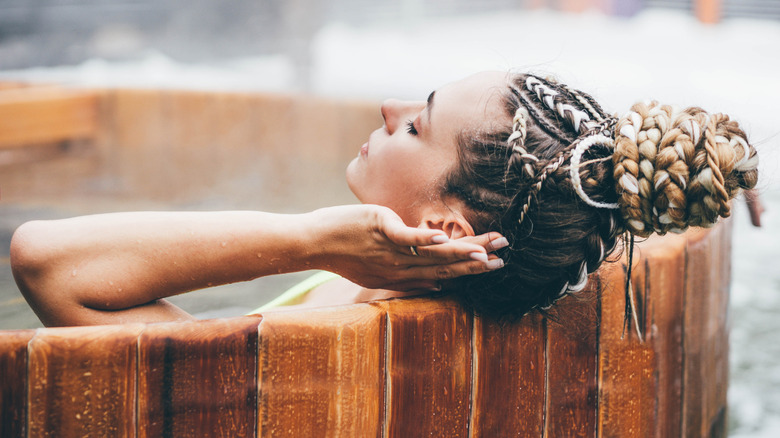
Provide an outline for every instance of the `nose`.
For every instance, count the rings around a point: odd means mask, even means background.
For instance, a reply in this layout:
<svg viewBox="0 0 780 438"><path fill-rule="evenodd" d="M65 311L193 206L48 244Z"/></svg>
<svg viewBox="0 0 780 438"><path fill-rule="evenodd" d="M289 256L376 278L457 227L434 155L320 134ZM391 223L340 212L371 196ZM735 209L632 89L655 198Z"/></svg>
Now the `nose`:
<svg viewBox="0 0 780 438"><path fill-rule="evenodd" d="M403 101L396 99L387 99L381 104L380 111L388 131L391 134L408 119L413 118L425 107L425 102L409 101Z"/></svg>

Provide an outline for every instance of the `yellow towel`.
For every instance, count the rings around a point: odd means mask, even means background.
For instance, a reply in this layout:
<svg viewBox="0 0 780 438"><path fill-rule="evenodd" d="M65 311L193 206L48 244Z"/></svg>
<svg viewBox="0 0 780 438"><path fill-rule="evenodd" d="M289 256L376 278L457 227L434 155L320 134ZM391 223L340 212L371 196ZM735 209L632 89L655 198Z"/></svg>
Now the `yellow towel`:
<svg viewBox="0 0 780 438"><path fill-rule="evenodd" d="M298 304L303 297L309 292L315 288L329 281L340 277L340 275L324 271L315 274L311 276L299 283L291 287L283 293L264 305L248 313L250 315L260 313L267 310L287 305Z"/></svg>

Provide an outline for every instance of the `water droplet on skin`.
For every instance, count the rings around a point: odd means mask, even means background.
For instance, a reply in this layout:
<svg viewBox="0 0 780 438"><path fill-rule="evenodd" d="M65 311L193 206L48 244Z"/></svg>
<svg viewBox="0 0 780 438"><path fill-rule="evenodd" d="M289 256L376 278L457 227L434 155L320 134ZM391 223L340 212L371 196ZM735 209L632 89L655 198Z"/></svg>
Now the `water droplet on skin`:
<svg viewBox="0 0 780 438"><path fill-rule="evenodd" d="M262 254L261 253L257 253L257 257L260 258L262 258Z"/></svg>
<svg viewBox="0 0 780 438"><path fill-rule="evenodd" d="M112 286L114 285L114 282L113 281L109 281L109 285Z"/></svg>
<svg viewBox="0 0 780 438"><path fill-rule="evenodd" d="M77 276L77 270L73 269L71 274L73 277Z"/></svg>
<svg viewBox="0 0 780 438"><path fill-rule="evenodd" d="M227 245L227 242L222 242L221 245L224 249Z"/></svg>

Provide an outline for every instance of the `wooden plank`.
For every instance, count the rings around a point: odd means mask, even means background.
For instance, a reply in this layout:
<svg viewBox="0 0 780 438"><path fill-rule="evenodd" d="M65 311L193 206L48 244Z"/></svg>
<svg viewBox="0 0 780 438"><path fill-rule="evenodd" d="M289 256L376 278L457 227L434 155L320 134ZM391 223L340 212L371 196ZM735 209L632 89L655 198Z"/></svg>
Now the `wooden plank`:
<svg viewBox="0 0 780 438"><path fill-rule="evenodd" d="M0 331L0 383L0 437L27 437L27 400L28 364L27 351L29 342L36 332L35 330Z"/></svg>
<svg viewBox="0 0 780 438"><path fill-rule="evenodd" d="M171 176L166 172L170 147L164 93L158 90L126 90L120 89L110 91L106 99L107 112L112 115L107 123L111 127L106 136L106 141L109 145L112 154L107 164L109 173L118 180L118 184L127 192L139 197L158 199L167 199L173 194Z"/></svg>
<svg viewBox="0 0 780 438"><path fill-rule="evenodd" d="M711 368L708 381L705 416L706 435L710 437L727 437L726 422L726 413L729 370L729 319L730 253L731 227L731 222L727 220L711 230L713 257L713 264L709 269L713 286L711 297L710 313L707 317L706 333L708 345L708 354L707 361Z"/></svg>
<svg viewBox="0 0 780 438"><path fill-rule="evenodd" d="M454 302L420 298L416 299L393 300L377 303L388 311L387 380L385 437L435 436L464 437L468 435L471 381L471 356L472 317Z"/></svg>
<svg viewBox="0 0 780 438"><path fill-rule="evenodd" d="M204 188L212 186L219 181L215 176L216 165L221 161L230 157L221 157L216 143L221 141L217 138L214 123L216 93L188 91L176 91L165 93L166 122L169 135L170 154L165 162L166 172L170 175L173 193L186 193L189 187L194 183Z"/></svg>
<svg viewBox="0 0 780 438"><path fill-rule="evenodd" d="M713 266L712 240L708 231L689 234L687 249L685 297L684 355L683 410L683 436L706 436L706 400L710 385L714 384L710 370L712 365L708 363L709 349L706 330L708 316L711 312L711 296L714 285L711 270Z"/></svg>
<svg viewBox="0 0 780 438"><path fill-rule="evenodd" d="M522 318L517 324L501 325L493 321L480 318L474 318L473 373L472 403L469 436L488 438L502 436L541 437L544 429L545 389L545 320L538 314L530 314Z"/></svg>
<svg viewBox="0 0 780 438"><path fill-rule="evenodd" d="M655 352L656 396L657 423L655 429L655 437L662 438L681 435L682 428L683 352L683 335L684 315L683 304L685 288L686 235L668 235L661 238L653 238L641 246L641 253L645 254L646 280L649 297L650 322L647 339Z"/></svg>
<svg viewBox="0 0 780 438"><path fill-rule="evenodd" d="M137 337L144 327L140 323L134 325L40 329L29 343L29 435L37 437L50 436L66 437L73 436L132 436L135 431Z"/></svg>
<svg viewBox="0 0 780 438"><path fill-rule="evenodd" d="M10 148L75 139L91 138L95 136L98 124L98 95L95 91L81 90L71 90L56 88L29 88L25 89L7 90L0 95L0 148Z"/></svg>
<svg viewBox="0 0 780 438"><path fill-rule="evenodd" d="M645 341L641 342L636 332L636 325L633 321L624 329L625 305L625 285L627 261L625 254L620 262L604 265L599 274L602 286L601 295L601 321L599 337L599 436L649 437L654 435L657 407L656 397L657 391L655 368L657 358L652 346L652 332L648 320L653 318L647 306L655 300L647 286L647 276L644 252L637 248L634 255L632 273L632 290L634 294L639 325Z"/></svg>
<svg viewBox="0 0 780 438"><path fill-rule="evenodd" d="M362 304L353 306L289 312L280 311L264 313L260 327L259 366L258 436L323 437L360 437L381 436L384 410L385 344L386 325L384 311L375 306Z"/></svg>
<svg viewBox="0 0 780 438"><path fill-rule="evenodd" d="M221 93L214 96L212 118L210 122L212 131L211 136L215 139L214 144L216 159L212 166L214 177L220 185L230 185L224 189L232 193L245 192L244 186L255 186L256 182L260 177L256 163L265 157L261 144L264 140L252 135L254 119L253 114L253 102L258 98L251 94ZM249 195L255 201L258 196L257 190L251 190Z"/></svg>
<svg viewBox="0 0 780 438"><path fill-rule="evenodd" d="M193 322L150 324L139 338L138 403L138 437L213 436L240 437L255 436L257 396L257 329L260 319L254 316Z"/></svg>
<svg viewBox="0 0 780 438"><path fill-rule="evenodd" d="M599 315L595 295L599 287L599 280L597 276L591 275L588 287L577 295L568 297L560 301L550 309L551 318L548 316L546 350L547 378L546 382L547 392L545 427L545 436L553 437L564 436L591 437L596 435L597 427L596 423L598 414L598 337Z"/></svg>

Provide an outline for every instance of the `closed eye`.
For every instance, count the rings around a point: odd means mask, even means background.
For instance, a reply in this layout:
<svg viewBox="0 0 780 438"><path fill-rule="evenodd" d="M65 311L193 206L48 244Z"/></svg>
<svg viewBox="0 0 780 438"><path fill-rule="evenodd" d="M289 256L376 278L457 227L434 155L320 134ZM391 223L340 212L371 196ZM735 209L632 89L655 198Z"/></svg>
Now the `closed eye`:
<svg viewBox="0 0 780 438"><path fill-rule="evenodd" d="M406 123L406 129L408 133L415 136L418 135L418 132L414 125L414 124L413 120L408 120Z"/></svg>

